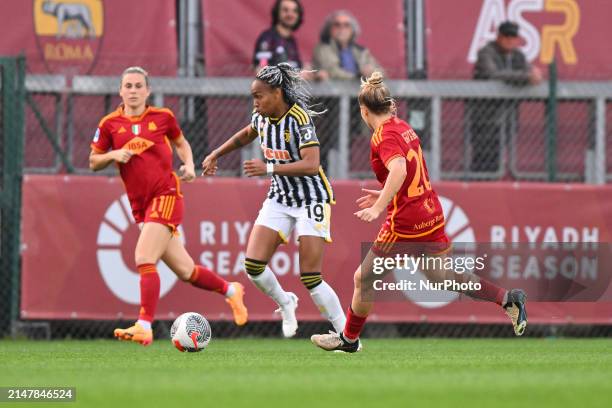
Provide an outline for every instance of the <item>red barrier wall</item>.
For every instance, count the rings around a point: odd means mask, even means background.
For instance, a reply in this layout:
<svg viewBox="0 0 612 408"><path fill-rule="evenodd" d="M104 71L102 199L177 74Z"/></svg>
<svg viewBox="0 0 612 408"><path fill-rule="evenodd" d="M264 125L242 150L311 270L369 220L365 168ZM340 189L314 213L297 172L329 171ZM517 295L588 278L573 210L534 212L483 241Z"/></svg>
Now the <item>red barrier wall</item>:
<svg viewBox="0 0 612 408"><path fill-rule="evenodd" d="M427 0L426 7L429 79L470 78L478 49L496 37L496 29L500 22L509 19L519 23L521 34L524 39L523 50L530 61L537 65L547 65L555 58L558 64L559 79L609 79L612 75L612 56L608 51L607 39L612 35L612 29L608 17L612 11L612 3L606 0L465 0L459 1Z"/></svg>
<svg viewBox="0 0 612 408"><path fill-rule="evenodd" d="M349 2L340 0L328 0L324 1L304 0L304 22L296 34L301 58L304 63L311 63L313 49L318 42L320 33L325 17L334 10L345 9L353 13L359 22L362 32L357 42L369 49L392 78L405 78L405 53L403 0L385 0L384 7L367 0L353 0ZM202 0L204 26L205 56L207 74L213 76L252 76L251 64L256 37L270 26L273 0L259 1L240 0L234 1Z"/></svg>
<svg viewBox="0 0 612 408"><path fill-rule="evenodd" d="M118 317L136 317L139 292L136 270L132 260L138 229L129 219L122 184L118 178L91 177L27 176L24 182L23 196L21 317L26 318L65 318L114 319ZM518 185L497 183L484 184L438 183L437 187L447 216L447 231L455 242L528 241L528 236L537 245L555 239L560 240L570 231L581 241L611 242L612 238L612 187L600 187L529 184ZM250 229L266 192L268 181L228 179L205 179L184 186L187 210L182 231L188 250L195 260L213 268L228 279L242 281L248 290L246 300L253 320L273 318L274 303L249 283L241 267L241 260ZM350 181L334 182L338 203L333 209L332 226L333 243L327 247L323 271L326 280L337 290L343 305L349 304L352 292L352 275L359 261L361 242L374 239L379 225L359 222L352 216L362 183ZM406 301L378 303L372 319L381 321L506 322L506 317L495 305L465 301L456 301L434 308ZM185 311L198 311L213 319L229 319L228 308L221 296L200 291L175 279L170 271L161 267L162 295L158 310L158 318L171 318ZM612 302L583 303L531 303L529 311L532 322L612 322ZM284 287L302 298L298 312L300 319L320 319L319 315L298 279L296 246L292 243L281 248L270 263ZM508 275L497 281L509 287L528 287L537 283ZM608 289L607 299L612 299L612 288Z"/></svg>
<svg viewBox="0 0 612 408"><path fill-rule="evenodd" d="M27 58L28 72L37 74L52 73L72 75L79 74L117 75L128 66L142 65L153 75L175 75L177 64L177 45L174 1L159 0L135 1L107 0L73 0L69 2L36 0L5 1L0 2L0 16L3 16L0 40L0 55L16 55L22 52ZM67 15L79 16L80 20L76 18L61 18ZM65 12L67 6L71 12Z"/></svg>

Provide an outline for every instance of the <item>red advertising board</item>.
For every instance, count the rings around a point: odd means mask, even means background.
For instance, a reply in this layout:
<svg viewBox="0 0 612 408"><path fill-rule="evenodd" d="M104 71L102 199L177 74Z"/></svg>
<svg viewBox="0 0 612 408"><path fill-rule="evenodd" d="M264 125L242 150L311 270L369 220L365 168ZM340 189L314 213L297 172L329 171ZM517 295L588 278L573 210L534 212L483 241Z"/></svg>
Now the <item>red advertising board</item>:
<svg viewBox="0 0 612 408"><path fill-rule="evenodd" d="M612 28L609 23L609 16L612 12L612 3L606 0L464 0L460 1L428 0L426 4L428 63L429 79L469 78L479 49L496 37L496 27L507 18L518 23L523 41L522 49L529 61L540 66L548 65L553 59L557 60L560 79L602 80L612 78L612 56L608 51L607 39L612 35Z"/></svg>
<svg viewBox="0 0 612 408"><path fill-rule="evenodd" d="M313 0L303 0L304 12L304 22L296 33L301 58L304 64L309 64L312 60L312 52L319 40L321 29L327 15L336 10L345 9L352 13L360 23L361 33L356 42L369 49L391 78L405 78L406 72L405 61L404 20L403 0L385 0L384 7L368 0L353 0L349 2L340 0L317 1ZM259 34L271 26L271 10L275 0L258 1L242 0L231 1L211 0L202 0L202 8L204 27L203 36L207 74L211 76L252 76L251 67L255 42Z"/></svg>
<svg viewBox="0 0 612 408"><path fill-rule="evenodd" d="M138 230L131 220L121 181L117 178L77 176L26 176L23 187L21 318L101 319L134 318L138 310L139 280L133 260L133 252ZM586 242L612 242L612 187L498 183L440 183L435 186L440 195L447 219L446 231L455 242L528 242L539 248L545 242L565 241ZM185 185L186 211L181 231L187 249L195 261L215 270L228 280L242 282L246 288L246 300L252 321L275 319L273 302L257 290L247 279L242 264L248 234L266 193L267 180L219 179L204 179ZM327 282L336 289L343 305L348 305L352 295L353 273L360 260L361 243L374 240L378 229L378 223L365 224L353 216L361 187L375 185L351 181L339 181L333 184L339 202L333 207L332 226L333 242L326 249L323 274ZM409 297L398 301L380 301L371 318L378 321L485 322L505 322L507 318L496 305L452 299L434 304L411 301ZM185 311L198 311L213 320L230 319L229 308L218 294L203 292L177 280L167 268L160 264L161 298L157 314L159 318L170 319ZM529 311L531 321L543 323L612 323L612 285L597 302L530 302ZM301 299L298 314L299 319L313 320L321 318L299 280L297 249L292 239L290 244L280 248L269 264L286 290L294 291ZM506 287L524 287L528 293L545 278L527 276L527 268L520 258L514 266L500 267L496 282ZM596 281L609 281L610 268Z"/></svg>
<svg viewBox="0 0 612 408"><path fill-rule="evenodd" d="M175 2L162 0L135 1L127 2L119 0L72 0L68 2L48 0L5 0L0 3L0 16L3 16L0 40L0 55L12 55L23 54L27 59L28 72L39 74L47 73L73 75L79 74L117 75L128 66L141 65L154 75L175 75L177 64L177 48L175 10Z"/></svg>

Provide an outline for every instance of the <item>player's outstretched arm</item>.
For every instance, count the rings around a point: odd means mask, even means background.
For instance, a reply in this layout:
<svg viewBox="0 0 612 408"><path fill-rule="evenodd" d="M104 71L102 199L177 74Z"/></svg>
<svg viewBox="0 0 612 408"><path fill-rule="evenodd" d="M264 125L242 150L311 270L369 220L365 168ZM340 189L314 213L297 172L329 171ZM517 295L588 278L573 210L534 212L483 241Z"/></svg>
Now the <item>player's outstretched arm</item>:
<svg viewBox="0 0 612 408"><path fill-rule="evenodd" d="M396 157L387 164L387 168L389 169L389 174L386 180L384 187L375 203L370 207L359 211L354 214L363 221L370 222L376 219L384 211L391 200L400 189L404 182L407 174L406 165L406 159L402 157Z"/></svg>
<svg viewBox="0 0 612 408"><path fill-rule="evenodd" d="M189 143L183 135L182 135L177 138L173 139L173 143L176 149L177 154L179 158L183 164L180 168L180 177L182 181L190 182L195 179L195 172L192 149Z"/></svg>
<svg viewBox="0 0 612 408"><path fill-rule="evenodd" d="M217 159L252 142L258 135L256 131L249 125L248 125L236 133L229 139L219 147L211 152L204 160L202 163L202 175L215 175L217 168Z"/></svg>
<svg viewBox="0 0 612 408"><path fill-rule="evenodd" d="M104 153L98 153L93 150L90 152L89 161L89 168L94 171L98 171L105 168L114 161L120 163L127 163L130 159L133 154L132 152L126 149L117 149L119 150L114 150Z"/></svg>

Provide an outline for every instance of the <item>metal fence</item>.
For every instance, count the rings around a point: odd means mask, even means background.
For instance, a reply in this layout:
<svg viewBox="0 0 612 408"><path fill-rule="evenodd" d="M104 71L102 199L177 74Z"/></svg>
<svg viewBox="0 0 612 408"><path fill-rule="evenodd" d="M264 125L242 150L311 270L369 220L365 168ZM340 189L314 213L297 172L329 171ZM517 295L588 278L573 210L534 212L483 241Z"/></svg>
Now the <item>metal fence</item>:
<svg viewBox="0 0 612 408"><path fill-rule="evenodd" d="M397 99L398 115L409 121L421 136L432 180L525 180L578 181L601 184L612 179L612 165L605 157L612 152L612 84L607 82L560 82L555 86L556 98L551 99L551 90L547 84L525 88L515 88L496 82L457 81L389 81L388 85ZM0 61L2 97L0 101L0 148L2 171L2 284L0 288L1 334L12 327L13 333L40 338L75 337L109 337L112 329L128 323L115 321L44 321L20 320L18 316L19 276L18 220L20 203L9 201L7 185L20 186L20 154L14 141L25 140L24 168L29 173L88 173L89 146L100 118L115 108L119 102L117 77L74 77L70 82L64 76L32 75L25 77L25 92L19 90L18 74L11 77L11 88L7 88L6 65ZM152 78L152 103L169 107L176 113L193 148L197 161L249 122L251 107L249 92L251 78ZM371 177L369 166L369 130L361 123L357 102L358 82L328 82L313 84L312 93L328 112L315 120L322 145L323 164L333 178ZM369 326L366 334L371 337L424 336L508 336L508 325L377 324ZM279 322L261 322L240 330L229 322L212 322L215 336L279 336ZM609 335L609 327L542 326L535 335ZM240 175L242 159L261 153L255 144L220 160L220 167L226 175ZM323 322L308 322L301 327L300 337L326 329ZM171 322L156 322L157 337L164 337ZM493 128L496 134L485 134ZM20 108L26 118L20 118Z"/></svg>
<svg viewBox="0 0 612 408"><path fill-rule="evenodd" d="M410 122L422 140L432 180L517 180L572 181L602 184L612 179L612 165L606 162L607 152L611 151L612 84L608 82L560 82L551 88L548 84L522 88L491 81L416 81L392 80L387 83L397 100L398 115ZM33 76L27 78L28 97L25 164L27 172L86 172L90 141L100 119L119 104L118 89L120 79L113 77L75 76L70 84L61 76ZM242 127L249 123L251 108L249 93L251 78L160 78L152 78L152 104L168 106L177 114L186 135L193 147L196 162ZM369 130L362 124L356 99L358 82L318 82L312 85L312 93L327 112L314 120L322 146L322 163L332 178L352 178L369 177ZM221 159L220 168L227 175L240 175L242 159L260 154L256 145Z"/></svg>
<svg viewBox="0 0 612 408"><path fill-rule="evenodd" d="M23 119L24 81L25 72L23 59L5 58L0 58L0 226L0 336L9 330L11 323L20 315L18 310L20 235L21 203L22 160L23 152Z"/></svg>

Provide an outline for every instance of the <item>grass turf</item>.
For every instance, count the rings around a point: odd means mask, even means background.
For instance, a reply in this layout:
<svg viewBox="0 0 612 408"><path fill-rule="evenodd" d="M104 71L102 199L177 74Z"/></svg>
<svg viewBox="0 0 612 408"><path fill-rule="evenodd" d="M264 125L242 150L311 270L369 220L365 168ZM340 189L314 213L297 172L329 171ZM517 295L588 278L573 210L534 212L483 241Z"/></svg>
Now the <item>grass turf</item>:
<svg viewBox="0 0 612 408"><path fill-rule="evenodd" d="M501 407L534 406L539 407L608 406L612 390L612 342L604 339L425 339L365 340L363 352L351 355L325 352L314 347L306 340L261 340L255 339L213 340L208 349L200 353L178 353L167 340L159 340L149 347L114 341L0 341L0 386L73 386L77 388L77 402L54 405L93 407L120 406L146 407L165 406L233 407L238 406L260 407L385 406L440 406Z"/></svg>

